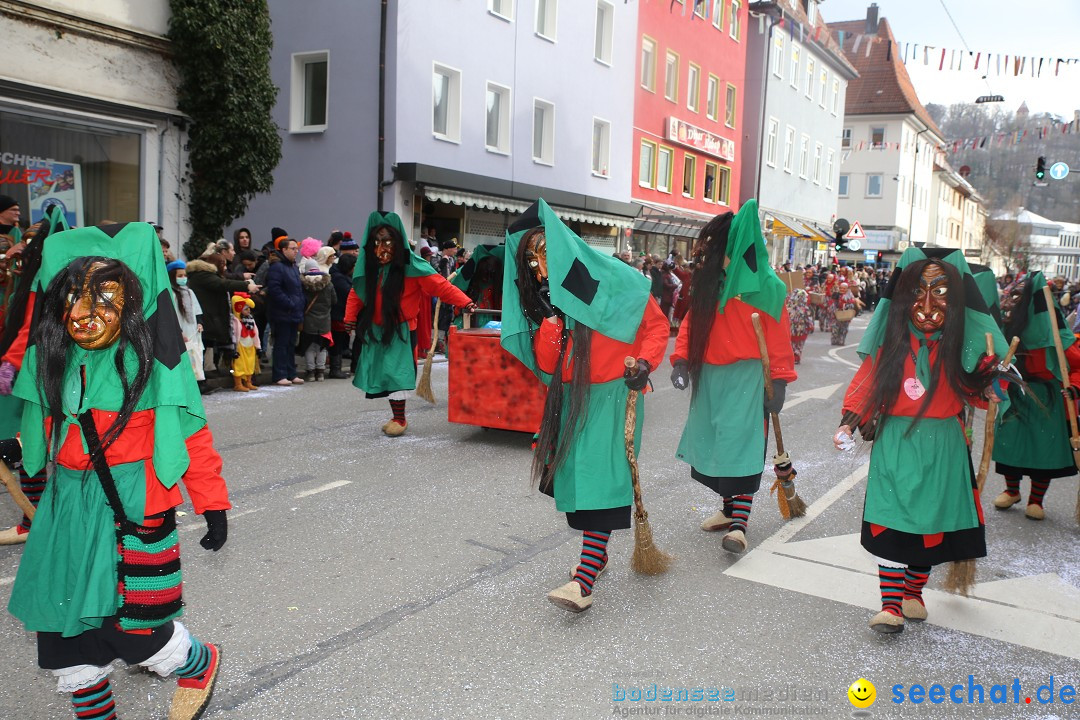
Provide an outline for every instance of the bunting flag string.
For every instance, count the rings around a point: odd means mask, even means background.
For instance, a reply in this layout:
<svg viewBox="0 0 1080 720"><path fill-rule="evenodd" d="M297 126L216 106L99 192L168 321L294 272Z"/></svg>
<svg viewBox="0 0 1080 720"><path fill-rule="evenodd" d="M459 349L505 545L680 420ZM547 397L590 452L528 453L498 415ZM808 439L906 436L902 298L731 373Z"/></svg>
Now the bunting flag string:
<svg viewBox="0 0 1080 720"><path fill-rule="evenodd" d="M946 143L943 149L948 152L955 153L963 150L984 149L1017 145L1032 140L1045 140L1054 135L1065 135L1080 134L1080 117L1069 122L1051 123L1029 130L1018 130L1010 132L999 132L981 136L963 138L952 140Z"/></svg>

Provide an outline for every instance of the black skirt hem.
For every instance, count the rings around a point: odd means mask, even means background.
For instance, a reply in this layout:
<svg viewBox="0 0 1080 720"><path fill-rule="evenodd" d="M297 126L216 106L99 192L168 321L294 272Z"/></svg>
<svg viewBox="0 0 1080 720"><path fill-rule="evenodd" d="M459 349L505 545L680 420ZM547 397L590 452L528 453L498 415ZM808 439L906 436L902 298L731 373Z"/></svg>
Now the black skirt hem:
<svg viewBox="0 0 1080 720"><path fill-rule="evenodd" d="M1070 477L1077 474L1077 468L1074 466L1052 469L1045 469L1021 467L999 462L995 462L995 472L1000 475L1016 477L1019 476L1027 476L1033 479L1042 480L1048 480L1065 477Z"/></svg>
<svg viewBox="0 0 1080 720"><path fill-rule="evenodd" d="M762 476L762 472L746 476L720 477L706 475L691 466L691 477L714 492L724 497L732 497L736 495L752 495L759 490Z"/></svg>
<svg viewBox="0 0 1080 720"><path fill-rule="evenodd" d="M117 627L118 618L115 616L104 620L100 628L91 628L76 636L66 637L56 632L37 632L38 665L43 669L54 670L85 664L102 667L118 659L129 665L141 663L158 653L172 638L174 631L173 621L168 621L152 630L149 634L125 632Z"/></svg>
<svg viewBox="0 0 1080 720"><path fill-rule="evenodd" d="M568 526L576 530L600 531L607 532L622 529L629 529L631 525L631 505L621 507L602 509L582 510L565 513Z"/></svg>

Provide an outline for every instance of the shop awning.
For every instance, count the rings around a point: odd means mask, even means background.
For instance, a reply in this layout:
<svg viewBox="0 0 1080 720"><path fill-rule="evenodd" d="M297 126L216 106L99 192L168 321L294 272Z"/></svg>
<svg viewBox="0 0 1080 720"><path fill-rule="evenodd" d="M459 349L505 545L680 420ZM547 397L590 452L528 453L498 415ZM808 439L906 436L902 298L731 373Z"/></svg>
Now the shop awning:
<svg viewBox="0 0 1080 720"><path fill-rule="evenodd" d="M712 217L702 213L656 204L636 201L634 202L642 207L642 213L633 224L635 232L661 234L685 237L697 237L704 226Z"/></svg>
<svg viewBox="0 0 1080 720"><path fill-rule="evenodd" d="M524 212L532 203L526 201L452 189L427 186L424 190L425 197L430 200L491 211L518 213ZM633 227L634 219L630 218L555 205L550 206L563 221L572 221L620 228L620 229Z"/></svg>

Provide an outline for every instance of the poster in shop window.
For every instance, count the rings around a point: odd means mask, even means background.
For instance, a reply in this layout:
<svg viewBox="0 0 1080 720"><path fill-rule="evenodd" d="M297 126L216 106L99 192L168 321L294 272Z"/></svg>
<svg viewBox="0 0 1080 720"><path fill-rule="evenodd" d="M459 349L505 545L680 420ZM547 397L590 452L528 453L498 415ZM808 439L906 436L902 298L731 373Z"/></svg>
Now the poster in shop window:
<svg viewBox="0 0 1080 720"><path fill-rule="evenodd" d="M40 164L40 168L49 170L48 175L39 171L36 178L29 184L30 223L35 223L42 219L46 210L53 205L58 205L64 213L70 227L83 226L81 174L80 164L50 161Z"/></svg>

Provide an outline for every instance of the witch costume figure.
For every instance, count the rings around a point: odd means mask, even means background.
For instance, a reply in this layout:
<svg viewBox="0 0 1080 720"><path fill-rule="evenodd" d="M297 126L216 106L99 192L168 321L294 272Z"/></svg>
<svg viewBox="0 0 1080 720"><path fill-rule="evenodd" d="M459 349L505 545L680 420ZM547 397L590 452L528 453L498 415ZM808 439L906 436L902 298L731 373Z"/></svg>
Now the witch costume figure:
<svg viewBox="0 0 1080 720"><path fill-rule="evenodd" d="M1067 328L1063 314L1055 301L1053 308L1048 308L1043 288L1048 284L1040 271L1017 278L1004 289L1000 308L1006 338L1020 337L1016 363L1027 384L1026 393L1014 386L1010 388L1010 407L998 416L993 454L997 473L1004 476L1006 489L994 499L993 504L998 510L1006 510L1021 501L1020 484L1024 475L1032 479L1024 516L1035 521L1044 519L1043 499L1052 479L1073 476L1077 471L1071 449L1065 402L1075 402L1080 393L1080 351L1075 337ZM1049 312L1057 312L1059 333L1068 367L1059 367ZM1062 398L1062 378L1066 378L1070 387L1070 397Z"/></svg>
<svg viewBox="0 0 1080 720"><path fill-rule="evenodd" d="M680 327L673 355L671 380L676 389L692 388L689 413L675 457L691 465L691 477L722 497L722 509L703 522L701 529L710 532L726 530L721 546L729 552L742 553L747 549L746 531L754 494L758 491L764 469L768 414L782 411L787 383L797 379L785 300L786 286L769 265L755 200L749 200L736 216L729 212L713 218L700 232L693 251L699 263L691 289L691 308ZM758 339L751 318L756 312L761 319L768 351L771 374L772 400L767 399Z"/></svg>
<svg viewBox="0 0 1080 720"><path fill-rule="evenodd" d="M548 593L548 600L571 612L582 612L592 605L595 579L608 567L607 547L612 531L630 527L633 494L631 472L626 452L627 400L630 391L645 391L650 371L662 361L668 338L668 322L650 293L649 281L622 260L597 252L573 233L541 198L510 227L506 243L501 344L549 386L532 465L532 477L543 493L554 497L557 511L566 513L568 526L582 532L582 547L578 563L570 569L571 581ZM634 426L634 449L639 450L644 413L640 400ZM628 371L625 362L628 357L636 359L636 368Z"/></svg>
<svg viewBox="0 0 1080 720"><path fill-rule="evenodd" d="M353 381L354 386L364 391L369 399L388 397L393 418L382 426L383 433L392 437L404 435L407 427L405 415L406 392L416 389L416 328L422 295L441 298L444 303L470 311L476 308L472 300L435 271L433 267L410 249L401 219L397 214L374 211L369 216L360 257L353 273L353 287L348 296L345 313L346 327L355 327L359 358Z"/></svg>
<svg viewBox="0 0 1080 720"><path fill-rule="evenodd" d="M194 637L177 619L182 613L182 584L175 508L183 501L177 481L182 479L196 512L204 516L208 530L200 545L215 552L226 543L228 493L169 293L169 282L154 229L144 222L70 230L50 237L35 284L37 296L34 325L14 393L24 401L21 430L22 460L29 473L55 462L18 570L8 610L37 636L39 665L56 675L59 692L70 693L76 718L115 718L109 675L117 659L178 679L168 717L172 720L199 718L209 701L220 668L220 650Z"/></svg>
<svg viewBox="0 0 1080 720"><path fill-rule="evenodd" d="M861 543L878 561L882 609L870 621L870 628L883 634L903 631L905 619L919 623L928 617L922 594L933 566L986 556L984 521L963 420L966 404L985 408L985 401L995 397L991 391L997 359L1005 356L1006 341L990 314L960 251L908 248L902 256L857 351L864 360L845 394L841 424L833 440L840 450L851 446L854 429L873 442L862 523ZM995 355L986 357L988 332L992 340Z"/></svg>

